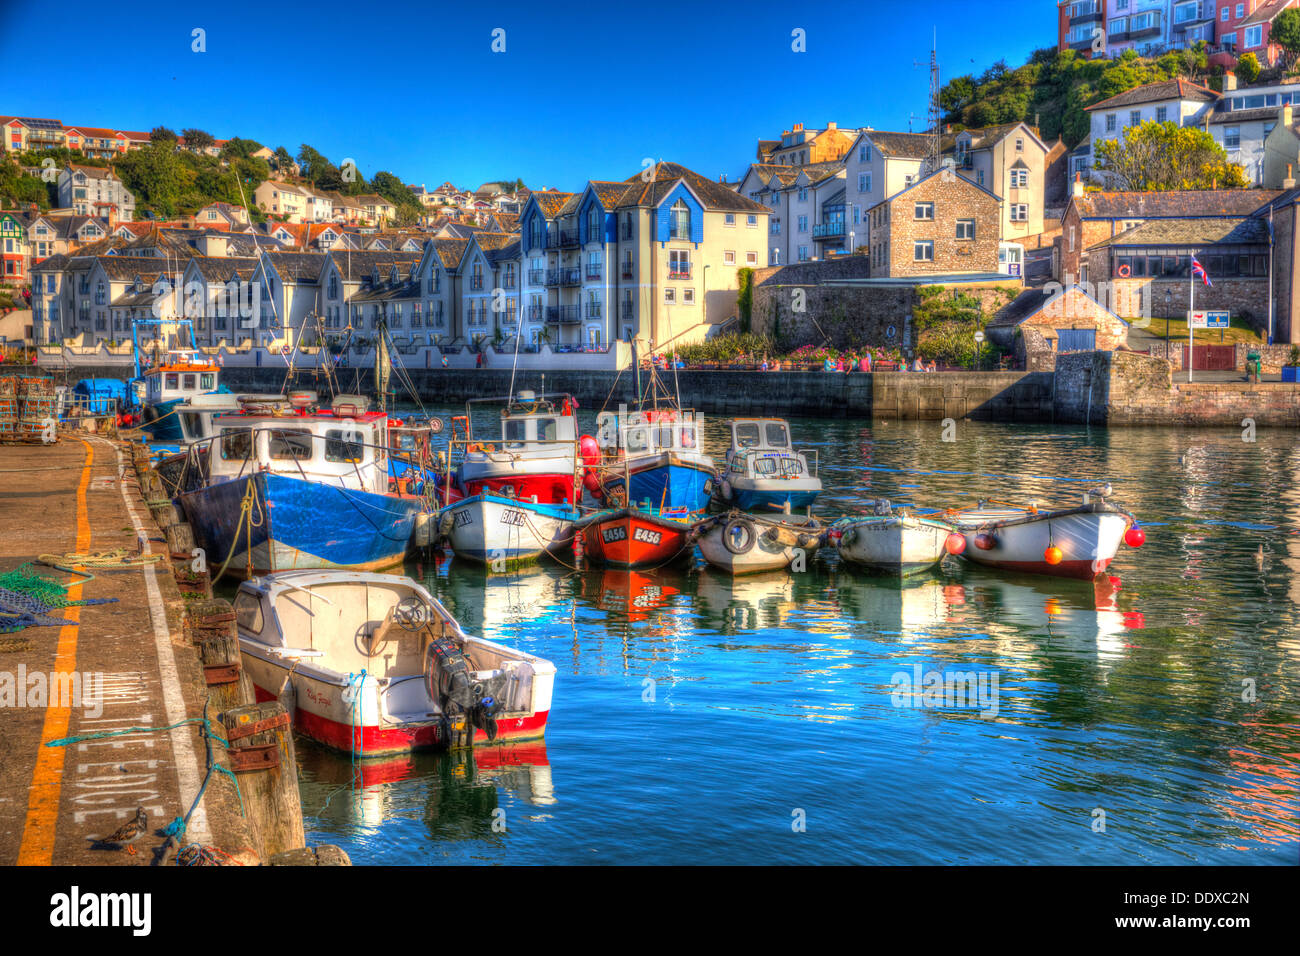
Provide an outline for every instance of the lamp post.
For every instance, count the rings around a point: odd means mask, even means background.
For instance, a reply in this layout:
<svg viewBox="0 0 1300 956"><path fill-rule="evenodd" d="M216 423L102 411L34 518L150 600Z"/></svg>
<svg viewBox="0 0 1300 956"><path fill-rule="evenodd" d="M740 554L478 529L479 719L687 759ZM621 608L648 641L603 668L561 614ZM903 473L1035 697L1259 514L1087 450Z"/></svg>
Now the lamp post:
<svg viewBox="0 0 1300 956"><path fill-rule="evenodd" d="M1166 288L1166 333L1165 337L1166 347L1166 359L1169 359L1169 331L1172 307L1172 290Z"/></svg>

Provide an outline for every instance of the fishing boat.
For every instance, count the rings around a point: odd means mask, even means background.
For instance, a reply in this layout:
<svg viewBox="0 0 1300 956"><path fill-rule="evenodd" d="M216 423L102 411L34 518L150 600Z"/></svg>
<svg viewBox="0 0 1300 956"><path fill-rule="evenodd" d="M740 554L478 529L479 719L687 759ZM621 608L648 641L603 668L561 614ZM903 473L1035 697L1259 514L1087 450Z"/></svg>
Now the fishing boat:
<svg viewBox="0 0 1300 956"><path fill-rule="evenodd" d="M492 570L506 570L510 566L538 559L543 554L572 546L574 527L580 516L577 510L566 504L545 503L497 494L482 493L467 497L443 509L439 518L439 534L449 545L456 556L485 564Z"/></svg>
<svg viewBox="0 0 1300 956"><path fill-rule="evenodd" d="M623 507L598 511L582 519L577 528L582 537L582 551L594 564L625 569L653 568L672 562L686 553L691 542L690 533L695 517L685 509L658 509Z"/></svg>
<svg viewBox="0 0 1300 956"><path fill-rule="evenodd" d="M831 525L829 536L835 543L840 558L849 563L883 571L907 575L923 571L937 565L948 551L950 536L960 537L949 524L935 518L916 515L906 510L895 513L889 501L876 501L874 515L845 517Z"/></svg>
<svg viewBox="0 0 1300 956"><path fill-rule="evenodd" d="M710 517L697 524L693 531L703 558L712 566L735 575L777 570L789 568L798 563L804 566L795 569L803 571L820 546L824 529L814 518L788 515L782 518L753 515L734 510L725 514Z"/></svg>
<svg viewBox="0 0 1300 956"><path fill-rule="evenodd" d="M467 634L442 604L416 582L398 575L320 570L283 572L243 581L234 602L243 667L251 678L258 701L281 700L291 714L294 729L308 738L359 758L380 757L415 749L456 747L542 738L551 706L555 666L542 658Z"/></svg>
<svg viewBox="0 0 1300 956"><path fill-rule="evenodd" d="M210 565L238 574L268 573L303 568L342 568L376 571L402 562L417 518L425 510L425 498L390 488L385 413L369 411L367 400L359 396L337 395L328 411L316 408L309 393L293 393L294 414L254 406L213 417L214 436L188 447L189 462L177 498Z"/></svg>
<svg viewBox="0 0 1300 956"><path fill-rule="evenodd" d="M1135 549L1145 543L1145 533L1138 525L1135 516L1105 500L1112 493L1109 484L1086 492L1079 506L1045 510L1032 503L1024 506L982 501L973 508L948 512L944 516L955 528L963 540L951 542L949 550L971 561L1006 570L1090 580L1110 566L1122 542Z"/></svg>
<svg viewBox="0 0 1300 956"><path fill-rule="evenodd" d="M467 401L465 416L452 419L452 447L463 446L464 451L457 473L457 484L466 496L493 494L545 503L575 504L581 480L576 419L577 400L565 393L538 395L530 390L505 399ZM502 402L499 441L479 441L472 435L472 406L483 401Z"/></svg>
<svg viewBox="0 0 1300 956"><path fill-rule="evenodd" d="M823 488L815 468L810 469L806 455L793 450L788 423L779 419L746 419L733 420L731 427L732 438L721 480L716 484L715 495L724 505L755 513L809 509Z"/></svg>
<svg viewBox="0 0 1300 956"><path fill-rule="evenodd" d="M178 407L192 401L199 396L215 392L229 392L218 382L219 366L203 359L197 351L170 350L159 364L144 371L143 425L154 441L178 441L183 439L182 427L174 414Z"/></svg>
<svg viewBox="0 0 1300 956"><path fill-rule="evenodd" d="M602 454L598 462L588 462L599 469L599 483L589 483L608 505L616 507L631 502L644 510L683 508L691 512L704 510L709 503L711 483L716 479L716 468L711 458L700 451L700 428L702 421L693 411L666 407L638 412L603 413L597 417L598 433L595 441Z"/></svg>

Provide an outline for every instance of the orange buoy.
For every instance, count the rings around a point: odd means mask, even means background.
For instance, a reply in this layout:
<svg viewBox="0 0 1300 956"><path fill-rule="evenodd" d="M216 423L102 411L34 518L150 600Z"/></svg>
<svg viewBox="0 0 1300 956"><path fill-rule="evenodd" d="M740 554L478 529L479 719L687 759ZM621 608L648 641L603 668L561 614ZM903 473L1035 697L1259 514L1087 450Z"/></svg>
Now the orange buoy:
<svg viewBox="0 0 1300 956"><path fill-rule="evenodd" d="M1050 565L1054 566L1059 565L1062 561L1064 556L1061 549L1054 546L1050 546L1045 550L1044 555L1045 561Z"/></svg>

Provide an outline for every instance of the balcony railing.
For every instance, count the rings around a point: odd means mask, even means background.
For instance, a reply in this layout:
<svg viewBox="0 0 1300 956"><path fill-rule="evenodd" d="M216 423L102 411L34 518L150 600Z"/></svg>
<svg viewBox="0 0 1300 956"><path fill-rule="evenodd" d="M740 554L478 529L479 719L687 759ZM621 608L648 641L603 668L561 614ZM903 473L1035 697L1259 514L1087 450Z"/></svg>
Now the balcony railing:
<svg viewBox="0 0 1300 956"><path fill-rule="evenodd" d="M577 246L579 243L578 231L575 229L553 229L549 231L547 238L547 248L568 248Z"/></svg>
<svg viewBox="0 0 1300 956"><path fill-rule="evenodd" d="M631 320L635 318L635 307L633 303L627 302L621 303L620 311L620 315L623 320Z"/></svg>
<svg viewBox="0 0 1300 956"><path fill-rule="evenodd" d="M527 280L530 285L542 285L546 283L546 273L544 269L529 269L527 275Z"/></svg>
<svg viewBox="0 0 1300 956"><path fill-rule="evenodd" d="M547 270L546 283L547 287L580 285L582 281L580 268L572 267Z"/></svg>
<svg viewBox="0 0 1300 956"><path fill-rule="evenodd" d="M674 266L670 264L668 278L672 280L680 280L689 279L691 275L691 263L680 263Z"/></svg>
<svg viewBox="0 0 1300 956"><path fill-rule="evenodd" d="M623 279L630 279L634 278L634 273L632 263L623 263L621 275Z"/></svg>
<svg viewBox="0 0 1300 956"><path fill-rule="evenodd" d="M526 314L528 319L534 321L542 320L545 314L543 305L530 305L526 307Z"/></svg>
<svg viewBox="0 0 1300 956"><path fill-rule="evenodd" d="M481 291L483 288L483 276L471 276L470 285L471 291Z"/></svg>
<svg viewBox="0 0 1300 956"><path fill-rule="evenodd" d="M580 307L576 305L567 305L563 306L546 306L546 323L551 324L569 324L581 321Z"/></svg>
<svg viewBox="0 0 1300 956"><path fill-rule="evenodd" d="M501 288L508 290L512 290L516 288L516 278L514 274L507 274L502 277L501 284Z"/></svg>
<svg viewBox="0 0 1300 956"><path fill-rule="evenodd" d="M585 310L587 319L599 319L602 315L602 303L598 302L587 302Z"/></svg>
<svg viewBox="0 0 1300 956"><path fill-rule="evenodd" d="M593 263L588 262L585 268L585 275L587 280L600 280L603 275L603 270L602 263L597 262Z"/></svg>
<svg viewBox="0 0 1300 956"><path fill-rule="evenodd" d="M815 226L813 232L814 239L819 238L842 237L845 233L845 224L841 221L835 222L823 223Z"/></svg>

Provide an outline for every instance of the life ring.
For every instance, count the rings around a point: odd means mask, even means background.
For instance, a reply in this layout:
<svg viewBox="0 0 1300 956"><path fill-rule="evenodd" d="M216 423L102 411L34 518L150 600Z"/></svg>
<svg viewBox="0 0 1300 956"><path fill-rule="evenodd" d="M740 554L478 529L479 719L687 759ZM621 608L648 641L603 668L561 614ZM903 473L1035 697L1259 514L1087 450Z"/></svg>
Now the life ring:
<svg viewBox="0 0 1300 956"><path fill-rule="evenodd" d="M742 516L731 519L723 526L723 543L729 552L738 556L746 554L753 549L757 541L757 534L753 523L748 519ZM735 541L738 531L741 535L740 542Z"/></svg>
<svg viewBox="0 0 1300 956"><path fill-rule="evenodd" d="M1127 265L1121 264L1117 269L1117 275L1121 278L1129 278L1131 275L1131 268Z"/></svg>

